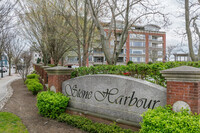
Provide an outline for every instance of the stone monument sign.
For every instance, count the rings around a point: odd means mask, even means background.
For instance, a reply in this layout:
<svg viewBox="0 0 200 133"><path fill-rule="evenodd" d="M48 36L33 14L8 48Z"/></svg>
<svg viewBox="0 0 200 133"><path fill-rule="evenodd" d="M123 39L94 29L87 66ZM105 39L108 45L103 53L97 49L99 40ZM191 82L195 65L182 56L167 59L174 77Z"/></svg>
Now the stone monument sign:
<svg viewBox="0 0 200 133"><path fill-rule="evenodd" d="M101 74L99 75L91 75L74 78L63 82L62 87L62 93L70 97L69 106L76 109L83 110L90 112L94 114L95 113L123 120L128 121L139 123L142 119L140 115L144 112L149 108L153 109L159 106L166 106L166 88L162 87L146 81L130 77L114 75Z"/></svg>

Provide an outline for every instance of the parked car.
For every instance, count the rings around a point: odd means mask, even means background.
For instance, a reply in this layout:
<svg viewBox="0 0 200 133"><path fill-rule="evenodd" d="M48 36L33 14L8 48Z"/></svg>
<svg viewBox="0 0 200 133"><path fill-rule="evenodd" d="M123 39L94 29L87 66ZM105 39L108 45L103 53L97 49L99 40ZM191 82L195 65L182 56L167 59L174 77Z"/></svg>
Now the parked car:
<svg viewBox="0 0 200 133"><path fill-rule="evenodd" d="M4 66L2 67L0 67L0 72L2 72L2 68L3 68L3 72L7 72L7 68Z"/></svg>

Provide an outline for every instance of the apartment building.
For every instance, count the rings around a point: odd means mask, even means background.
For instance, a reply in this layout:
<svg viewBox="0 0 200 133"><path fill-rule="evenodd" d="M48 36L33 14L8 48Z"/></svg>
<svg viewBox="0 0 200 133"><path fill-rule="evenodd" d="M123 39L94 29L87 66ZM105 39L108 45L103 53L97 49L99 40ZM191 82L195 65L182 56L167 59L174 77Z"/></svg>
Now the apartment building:
<svg viewBox="0 0 200 133"><path fill-rule="evenodd" d="M125 64L129 61L133 61L135 63L145 63L158 61L162 61L164 62L166 58L166 33L160 31L160 27L156 25L148 24L150 25L140 26L132 26L130 31L129 29L128 34L128 35L126 43L121 51L121 52L117 61L117 64ZM99 44L97 39L97 45L94 45L89 56L87 64L89 66L94 65L107 64L104 53L100 45L100 38L99 40ZM67 65L77 65L78 63L78 59L76 55L72 56L68 56ZM110 43L110 48L113 49L114 47L114 36L111 36ZM104 27L105 35L108 31L108 29L109 23L104 23ZM121 32L118 32L118 35L117 40L119 40ZM119 21L118 27L119 27L118 31L120 31L120 28L121 24Z"/></svg>

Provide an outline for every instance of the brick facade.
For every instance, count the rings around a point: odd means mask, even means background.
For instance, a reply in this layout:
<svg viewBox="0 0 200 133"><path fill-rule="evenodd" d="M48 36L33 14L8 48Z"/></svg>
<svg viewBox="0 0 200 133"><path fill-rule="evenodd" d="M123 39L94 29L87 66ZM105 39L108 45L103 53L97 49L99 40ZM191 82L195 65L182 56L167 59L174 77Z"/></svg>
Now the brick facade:
<svg viewBox="0 0 200 133"><path fill-rule="evenodd" d="M192 112L200 113L200 96L200 82L182 82L168 81L167 84L167 105L172 105L177 101L183 101L187 103L190 107Z"/></svg>
<svg viewBox="0 0 200 133"><path fill-rule="evenodd" d="M48 78L48 86L50 89L53 85L56 89L56 92L62 92L62 82L64 82L66 80L70 79L71 76L69 75L49 75Z"/></svg>

